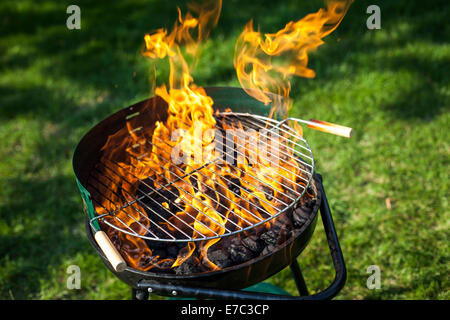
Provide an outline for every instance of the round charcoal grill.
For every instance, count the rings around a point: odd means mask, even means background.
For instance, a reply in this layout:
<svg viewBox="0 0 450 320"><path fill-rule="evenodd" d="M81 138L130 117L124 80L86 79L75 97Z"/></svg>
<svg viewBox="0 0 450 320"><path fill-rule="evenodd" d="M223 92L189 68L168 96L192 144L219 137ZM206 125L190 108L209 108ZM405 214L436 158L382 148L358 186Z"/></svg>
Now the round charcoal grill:
<svg viewBox="0 0 450 320"><path fill-rule="evenodd" d="M219 174L215 159L196 168L179 166L174 181L156 187L151 178L136 178L134 193L124 186L132 184L125 177L126 170L122 162L104 158L102 149L110 136L116 135L123 127L138 132L144 127L152 126L157 121L164 121L167 117L167 104L157 96L121 110L101 122L87 133L76 148L73 161L74 170L87 214L87 233L89 240L108 268L123 281L135 289L155 290L159 286L162 294L176 290L198 288L192 292L201 293L197 289L218 290L241 289L262 281L291 264L298 287L302 277L295 259L307 245L314 231L319 207L325 228L337 274L331 289L324 297L334 296L345 283L345 268L321 181L314 173L314 159L308 143L285 123L265 117L268 107L248 96L241 88L204 88L214 101L214 109L219 111L216 115L218 129L240 122L243 131L253 130L267 133L266 140L261 139L262 144L268 144L271 139L282 137L278 156L282 159L293 157L298 165L298 170L282 178L283 195L270 201L259 195L257 203L242 204L246 201L239 193L235 194L240 202L232 202L253 219L235 215L235 219L221 227L225 230L219 234L211 226L220 224L213 216L204 216L200 222L197 218L201 211L193 213L186 204L177 206L177 210L181 209L189 219L203 225L208 231L203 233L193 229L191 224L177 216L162 203L173 201L179 196L171 184L190 176L202 177L206 174ZM200 274L182 275L138 270L128 266L119 270L113 266L112 259L99 244L97 233L103 223L121 233L151 242L182 243L204 241L236 235L256 228L299 207L305 193L314 192L315 204L304 224L295 236L276 248L268 255L259 257L238 265ZM270 189L270 179L276 179L276 174L264 174L257 176L245 173L237 166L219 177L228 183L230 188L242 188L249 185L262 193ZM150 138L136 146L144 154L132 156L139 162L155 147ZM244 155L240 145L236 141L232 146L230 156L232 160ZM137 222L130 225L123 221L120 214ZM247 208L260 204L256 211L261 212L259 216ZM199 295L204 297L219 296L208 291ZM164 228L150 217L154 217L170 227ZM213 209L204 198L199 200L204 206ZM105 208L105 203L111 203L114 209ZM120 205L114 206L114 202L121 197ZM139 222L143 219L149 220L146 225ZM171 156L160 153L168 161ZM223 146L229 142L224 135ZM124 134L129 135L129 130L123 130ZM117 138L118 145L121 140L120 134ZM279 159L271 157L269 162ZM210 197L210 203L214 202L214 197ZM207 190L209 185L202 183ZM124 202L123 194L128 195ZM224 204L216 203L217 207ZM232 297L239 298L233 293Z"/></svg>

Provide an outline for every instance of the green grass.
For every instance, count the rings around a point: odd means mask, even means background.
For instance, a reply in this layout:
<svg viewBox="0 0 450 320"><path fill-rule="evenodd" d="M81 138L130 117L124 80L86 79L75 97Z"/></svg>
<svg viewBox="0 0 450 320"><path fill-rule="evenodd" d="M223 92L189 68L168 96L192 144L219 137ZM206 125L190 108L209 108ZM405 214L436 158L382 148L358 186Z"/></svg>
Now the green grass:
<svg viewBox="0 0 450 320"><path fill-rule="evenodd" d="M315 154L318 170L322 175L348 269L348 280L338 299L449 299L449 194L450 46L448 41L450 8L448 1L418 2L398 1L377 1L382 13L382 29L371 31L366 28L366 9L372 2L356 1L339 27L310 58L310 66L318 73L315 79L296 79L293 84L294 106L290 114L304 118L312 117L354 127L355 135L349 140L305 129L305 134ZM90 246L84 233L82 205L71 166L71 159L76 144L91 127L109 114L150 96L150 63L140 55L145 33L163 26L170 27L176 16L176 1L135 0L124 2L98 1L77 1L81 8L82 30L70 31L65 27L67 1L5 1L0 4L0 179L0 299L129 299L129 288L108 272ZM322 6L319 0L258 1L226 0L219 24L204 47L203 54L194 76L199 85L238 85L232 62L234 43L245 23L253 17L262 31L273 32L290 20L298 19ZM311 292L323 291L333 279L334 273L320 220L315 235L299 260ZM81 290L66 289L67 267L75 264L81 268ZM368 290L366 268L377 264L381 269L381 290ZM268 280L294 294L296 287L287 269ZM168 65L159 62L157 70L159 81L166 81L168 74ZM385 199L390 199L391 209L387 208Z"/></svg>

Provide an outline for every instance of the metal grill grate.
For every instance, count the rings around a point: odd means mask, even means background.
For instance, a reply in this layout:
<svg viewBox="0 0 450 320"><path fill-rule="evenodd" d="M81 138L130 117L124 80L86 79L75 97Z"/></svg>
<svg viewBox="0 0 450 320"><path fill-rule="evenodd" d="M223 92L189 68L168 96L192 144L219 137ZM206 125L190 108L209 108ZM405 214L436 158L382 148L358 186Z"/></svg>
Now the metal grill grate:
<svg viewBox="0 0 450 320"><path fill-rule="evenodd" d="M98 214L91 221L98 220L123 233L148 240L178 242L210 240L249 230L265 223L294 207L306 191L312 178L314 167L313 155L305 139L285 123L264 117L255 115L229 112L216 115L217 130L223 132L224 128L233 126L247 132L254 130L259 132L264 131L265 135L258 134L259 140L247 140L244 144L224 134L222 140L215 143L223 146L224 154L198 167L173 164L169 153L147 139L140 149L144 151L141 155L129 155L133 160L128 167L116 161L101 159L90 174L88 182L88 187ZM275 140L279 155L264 158L273 168L294 158L297 165L296 173L281 166L289 173L289 178L275 170L262 170L256 174L244 170L238 164L221 164L222 156L227 155L235 162L239 157L247 159L251 148L259 146L272 147ZM169 171L172 179L163 184L154 180L158 173L155 167L166 171L169 163L171 168L177 169ZM140 165L153 174L144 179L136 175ZM158 162L148 157L154 148L162 149L158 156ZM276 183L284 191L277 197L273 197L274 189L271 183ZM220 188L211 188L211 176L223 182ZM192 205L192 201L198 203L204 210ZM187 198L180 197L180 193L191 195ZM230 213L230 206L236 209ZM228 190L224 189L223 183L227 186ZM226 148L232 144L231 150ZM153 162L150 167L148 160ZM233 196L227 196L231 191Z"/></svg>

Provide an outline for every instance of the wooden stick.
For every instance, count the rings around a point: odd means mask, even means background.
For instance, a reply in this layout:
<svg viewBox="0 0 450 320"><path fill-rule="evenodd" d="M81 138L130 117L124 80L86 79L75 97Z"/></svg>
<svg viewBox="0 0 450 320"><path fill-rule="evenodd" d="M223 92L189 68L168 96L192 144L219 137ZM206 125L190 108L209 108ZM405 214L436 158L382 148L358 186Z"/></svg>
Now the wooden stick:
<svg viewBox="0 0 450 320"><path fill-rule="evenodd" d="M344 126L328 122L314 119L306 120L295 118L290 117L280 122L277 126L282 126L280 125L288 121L294 121L306 124L310 128L320 131L349 138L353 136L353 129L349 127Z"/></svg>
<svg viewBox="0 0 450 320"><path fill-rule="evenodd" d="M102 250L108 260L116 272L120 272L124 271L127 266L125 261L115 247L109 238L104 231L97 231L94 237L96 241Z"/></svg>
<svg viewBox="0 0 450 320"><path fill-rule="evenodd" d="M352 137L353 133L353 129L349 127L344 126L328 122L314 119L310 119L309 121L306 121L307 126L310 128L320 131L348 138Z"/></svg>

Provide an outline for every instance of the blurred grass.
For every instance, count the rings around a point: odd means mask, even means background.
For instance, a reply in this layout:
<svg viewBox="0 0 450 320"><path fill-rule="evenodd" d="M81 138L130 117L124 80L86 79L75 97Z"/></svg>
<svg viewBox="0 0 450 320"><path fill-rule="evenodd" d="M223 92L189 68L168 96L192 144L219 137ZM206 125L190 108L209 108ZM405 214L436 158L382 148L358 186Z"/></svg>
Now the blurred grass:
<svg viewBox="0 0 450 320"><path fill-rule="evenodd" d="M450 82L449 77L450 45L448 41L450 5L447 1L412 2L400 1L378 1L382 15L382 30L369 31L366 27L368 1L356 1L339 27L310 58L310 67L318 73L315 79L296 79L293 84L294 105L291 115L305 118L312 117L354 127L356 135L349 140L305 129L305 134L317 158L317 169L322 175L348 268L348 281L338 298L351 299L449 299L449 217L448 195ZM130 289L109 273L90 247L84 233L82 205L71 167L71 158L76 144L92 126L113 112L150 96L150 65L140 54L145 33L163 26L170 27L176 16L176 5L186 6L182 1L135 0L126 2L96 1L19 1L5 0L0 3L0 234L0 299L129 299ZM207 43L194 77L199 85L238 85L232 64L234 43L245 23L252 18L262 31L273 32L290 20L298 19L324 5L318 0L299 1L295 0L266 1L226 0L218 26ZM335 277L320 220L315 235L299 261L311 293L325 289ZM82 29L71 31L65 27L67 5L74 3L81 7ZM80 291L66 289L67 267L73 264L80 266L82 274ZM368 290L366 268L377 264L381 269L381 290ZM295 285L287 269L267 280L295 294ZM167 80L168 66L160 62L156 70L159 81ZM386 199L390 199L391 209L386 207Z"/></svg>

